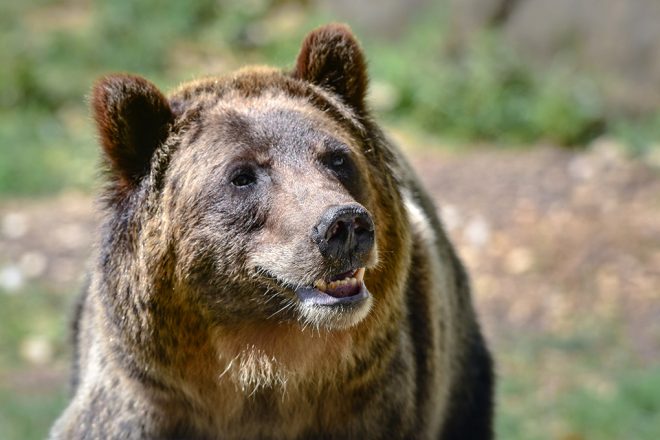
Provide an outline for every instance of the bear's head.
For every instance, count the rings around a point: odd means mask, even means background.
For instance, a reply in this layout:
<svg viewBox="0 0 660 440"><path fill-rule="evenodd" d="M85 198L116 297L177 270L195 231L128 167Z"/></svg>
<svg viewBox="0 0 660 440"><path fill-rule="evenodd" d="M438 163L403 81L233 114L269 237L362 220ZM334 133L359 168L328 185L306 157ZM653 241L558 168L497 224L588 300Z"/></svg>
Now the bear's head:
<svg viewBox="0 0 660 440"><path fill-rule="evenodd" d="M178 325L190 334L208 329L293 329L329 334L355 331L364 334L396 312L405 271L407 228L396 180L393 154L370 118L365 103L367 80L364 57L356 40L344 25L328 25L308 34L292 71L286 72L268 68L247 68L227 77L213 77L185 84L167 98L152 84L137 76L115 75L102 78L93 89L92 106L110 176L106 199L109 215L101 256L104 289L111 298L107 303L123 321L151 327L149 338L164 339L176 345L178 336L163 333ZM134 336L132 342L139 343L142 337Z"/></svg>

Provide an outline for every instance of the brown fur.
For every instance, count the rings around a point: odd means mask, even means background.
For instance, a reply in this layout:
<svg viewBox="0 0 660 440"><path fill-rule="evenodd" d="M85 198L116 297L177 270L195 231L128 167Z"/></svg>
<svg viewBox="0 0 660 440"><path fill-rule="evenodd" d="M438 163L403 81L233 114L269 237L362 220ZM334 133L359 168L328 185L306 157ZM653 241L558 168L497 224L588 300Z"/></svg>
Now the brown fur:
<svg viewBox="0 0 660 440"><path fill-rule="evenodd" d="M207 78L183 85L167 98L144 79L127 75L106 77L95 86L92 104L113 185L106 193L106 218L96 266L81 304L77 327L78 367L74 399L50 433L57 438L490 438L492 370L471 306L465 276L427 198L406 163L373 122L364 102L367 80L364 58L357 42L345 25L329 25L313 32L305 39L293 73L267 68L248 68L228 77ZM375 247L359 264L367 267L365 282L372 298L354 309L311 307L298 301L292 290L345 270L344 263L323 258L308 235L329 206L356 204L365 208L375 224ZM246 189L232 183L235 175L248 175L254 182ZM345 160L341 169L328 168L327 159L339 155Z"/></svg>

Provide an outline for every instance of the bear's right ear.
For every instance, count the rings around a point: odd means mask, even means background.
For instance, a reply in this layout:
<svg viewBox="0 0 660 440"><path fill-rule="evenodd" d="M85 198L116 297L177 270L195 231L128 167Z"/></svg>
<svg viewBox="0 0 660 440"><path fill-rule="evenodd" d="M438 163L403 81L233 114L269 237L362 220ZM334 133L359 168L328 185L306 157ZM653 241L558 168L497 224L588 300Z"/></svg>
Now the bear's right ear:
<svg viewBox="0 0 660 440"><path fill-rule="evenodd" d="M138 76L119 74L104 77L97 81L93 88L91 103L93 115L96 122L102 148L109 163L112 175L125 190L135 187L141 178L147 174L154 151L166 140L174 115L166 97L152 83Z"/></svg>
<svg viewBox="0 0 660 440"><path fill-rule="evenodd" d="M359 113L365 112L365 97L368 85L368 77L365 59L361 48L348 26L335 23L320 27L309 33L303 42L298 56L293 74L295 78L302 79L327 89L340 96L344 102L351 106Z"/></svg>

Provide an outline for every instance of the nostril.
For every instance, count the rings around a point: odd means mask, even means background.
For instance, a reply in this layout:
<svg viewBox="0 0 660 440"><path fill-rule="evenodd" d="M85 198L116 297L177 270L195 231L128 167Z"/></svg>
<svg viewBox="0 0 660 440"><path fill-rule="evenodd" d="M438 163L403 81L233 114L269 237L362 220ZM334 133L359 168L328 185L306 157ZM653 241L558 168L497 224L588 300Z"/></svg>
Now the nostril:
<svg viewBox="0 0 660 440"><path fill-rule="evenodd" d="M368 222L365 222L358 218L349 219L345 220L337 220L328 230L326 236L326 240L341 239L347 239L352 234L359 235L371 232L373 228Z"/></svg>
<svg viewBox="0 0 660 440"><path fill-rule="evenodd" d="M326 235L326 240L330 240L338 236L347 229L346 226L345 222L341 221L336 221L328 230L328 231Z"/></svg>
<svg viewBox="0 0 660 440"><path fill-rule="evenodd" d="M354 221L354 230L356 234L368 233L373 231L373 225L371 221L365 216L357 216Z"/></svg>

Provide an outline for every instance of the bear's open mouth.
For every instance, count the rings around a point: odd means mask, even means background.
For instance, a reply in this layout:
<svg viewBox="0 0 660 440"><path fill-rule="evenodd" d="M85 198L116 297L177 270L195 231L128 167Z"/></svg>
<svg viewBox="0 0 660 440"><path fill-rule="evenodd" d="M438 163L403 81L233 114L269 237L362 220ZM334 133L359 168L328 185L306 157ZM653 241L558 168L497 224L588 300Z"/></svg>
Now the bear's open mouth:
<svg viewBox="0 0 660 440"><path fill-rule="evenodd" d="M302 287L295 290L298 297L303 303L315 306L334 307L351 307L362 303L369 298L370 294L364 283L365 267L333 276L327 279L320 279L315 282L313 287Z"/></svg>
<svg viewBox="0 0 660 440"><path fill-rule="evenodd" d="M359 294L362 288L365 271L364 266L356 270L347 272L330 277L328 280L320 279L316 280L314 284L314 288L320 291L336 298L344 298L353 296Z"/></svg>
<svg viewBox="0 0 660 440"><path fill-rule="evenodd" d="M371 296L364 282L366 267L359 268L324 278L317 279L312 285L300 286L296 286L288 282L283 281L279 278L265 270L262 270L262 274L266 274L266 278L276 283L279 287L289 291L293 290L300 301L305 304L315 306L328 306L347 307L357 305L362 303Z"/></svg>

